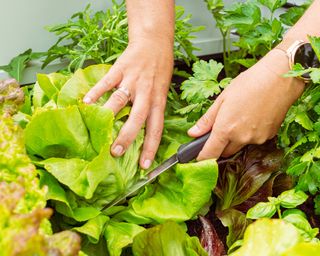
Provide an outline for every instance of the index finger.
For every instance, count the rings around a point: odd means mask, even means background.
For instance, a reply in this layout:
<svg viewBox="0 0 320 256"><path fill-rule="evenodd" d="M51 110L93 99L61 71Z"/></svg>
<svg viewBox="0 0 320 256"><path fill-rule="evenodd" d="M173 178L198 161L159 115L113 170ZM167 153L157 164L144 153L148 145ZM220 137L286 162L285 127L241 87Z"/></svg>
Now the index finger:
<svg viewBox="0 0 320 256"><path fill-rule="evenodd" d="M229 143L229 141L224 134L220 132L215 130L214 126L209 137L203 148L199 154L197 158L197 161L199 161L213 158L218 159Z"/></svg>
<svg viewBox="0 0 320 256"><path fill-rule="evenodd" d="M103 94L115 87L122 81L123 77L122 73L119 69L114 66L112 67L111 67L109 71L95 86L90 89L88 93L84 96L83 102L89 104L96 102Z"/></svg>

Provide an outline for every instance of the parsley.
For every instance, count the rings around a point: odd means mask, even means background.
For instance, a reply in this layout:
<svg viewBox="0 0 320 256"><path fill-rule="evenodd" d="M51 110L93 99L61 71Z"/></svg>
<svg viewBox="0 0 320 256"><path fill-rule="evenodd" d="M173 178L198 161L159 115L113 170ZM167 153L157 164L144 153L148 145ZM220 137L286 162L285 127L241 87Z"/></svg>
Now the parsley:
<svg viewBox="0 0 320 256"><path fill-rule="evenodd" d="M188 105L176 111L178 113L184 115L192 112L201 114L205 112L212 103L212 97L217 95L221 93L222 89L226 87L230 83L231 79L229 78L225 78L218 82L218 77L221 72L223 68L223 65L213 60L207 62L203 60L194 63L192 68L193 72L193 76L190 77L182 83L181 88L181 99L186 101ZM196 115L195 118L197 117L200 115Z"/></svg>

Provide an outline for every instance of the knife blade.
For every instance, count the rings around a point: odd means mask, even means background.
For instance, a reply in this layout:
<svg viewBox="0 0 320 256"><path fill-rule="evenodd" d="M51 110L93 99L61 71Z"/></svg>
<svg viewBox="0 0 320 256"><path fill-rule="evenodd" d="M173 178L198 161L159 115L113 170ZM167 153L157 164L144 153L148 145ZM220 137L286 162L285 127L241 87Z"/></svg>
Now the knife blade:
<svg viewBox="0 0 320 256"><path fill-rule="evenodd" d="M135 184L123 195L121 195L102 208L102 210L108 209L120 203L146 185L150 183L155 180L158 176L173 166L178 163L187 163L195 159L199 154L210 135L210 131L204 135L188 143L181 145L178 150L176 154L172 155L169 159L165 160L164 162L149 173L146 178L140 180Z"/></svg>

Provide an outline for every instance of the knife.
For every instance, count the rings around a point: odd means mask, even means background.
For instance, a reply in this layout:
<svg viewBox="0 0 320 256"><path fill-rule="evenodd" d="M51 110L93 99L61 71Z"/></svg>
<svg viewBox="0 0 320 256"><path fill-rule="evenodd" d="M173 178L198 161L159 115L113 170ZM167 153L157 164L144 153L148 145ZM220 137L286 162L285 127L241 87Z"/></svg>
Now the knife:
<svg viewBox="0 0 320 256"><path fill-rule="evenodd" d="M188 143L183 144L178 148L177 153L172 156L157 167L147 175L147 177L139 181L129 189L125 195L122 195L112 201L108 204L103 207L102 210L108 209L118 204L123 201L128 197L132 195L136 192L141 188L150 183L157 177L164 172L169 169L173 166L178 163L187 163L196 158L202 149L205 143L210 135L210 131L204 135Z"/></svg>

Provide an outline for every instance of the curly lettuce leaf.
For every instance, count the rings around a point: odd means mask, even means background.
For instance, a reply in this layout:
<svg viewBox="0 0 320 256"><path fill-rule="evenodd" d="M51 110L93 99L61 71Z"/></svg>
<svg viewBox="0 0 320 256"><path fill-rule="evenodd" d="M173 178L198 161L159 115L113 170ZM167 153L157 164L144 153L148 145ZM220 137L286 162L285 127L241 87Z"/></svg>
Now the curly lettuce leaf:
<svg viewBox="0 0 320 256"><path fill-rule="evenodd" d="M79 255L80 247L80 240L79 236L72 232L66 231L49 236L44 234L42 228L42 224L49 218L52 213L52 210L47 208L37 208L26 213L18 213L21 200L26 199L25 194L24 183L11 182L13 183L0 182L0 210L1 214L0 221L0 227L1 231L0 238L0 245L1 255L7 256L16 255L37 255L41 256L50 255L73 256Z"/></svg>
<svg viewBox="0 0 320 256"><path fill-rule="evenodd" d="M24 101L24 95L23 91L20 87L16 80L12 79L6 79L8 80L0 81L0 113L6 113L10 115L16 113L19 107Z"/></svg>

